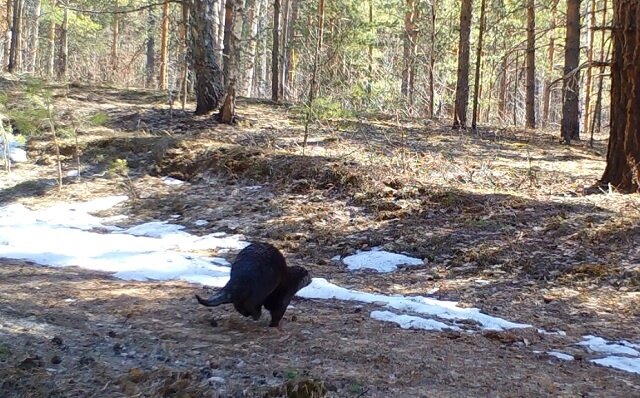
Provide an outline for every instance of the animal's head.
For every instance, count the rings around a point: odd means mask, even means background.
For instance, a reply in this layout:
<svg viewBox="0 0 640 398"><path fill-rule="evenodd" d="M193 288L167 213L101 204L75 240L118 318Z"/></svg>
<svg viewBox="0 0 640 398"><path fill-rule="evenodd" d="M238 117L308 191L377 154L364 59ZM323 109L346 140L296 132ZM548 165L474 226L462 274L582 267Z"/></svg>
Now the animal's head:
<svg viewBox="0 0 640 398"><path fill-rule="evenodd" d="M291 279L297 287L296 292L307 286L311 283L311 277L309 273L305 268L298 266L293 266L288 269L290 281Z"/></svg>

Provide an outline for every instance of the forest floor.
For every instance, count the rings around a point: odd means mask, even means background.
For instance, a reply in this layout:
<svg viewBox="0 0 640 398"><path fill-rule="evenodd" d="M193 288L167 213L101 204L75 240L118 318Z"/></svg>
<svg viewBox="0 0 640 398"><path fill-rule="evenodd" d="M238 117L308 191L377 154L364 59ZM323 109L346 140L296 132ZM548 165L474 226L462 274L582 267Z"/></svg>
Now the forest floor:
<svg viewBox="0 0 640 398"><path fill-rule="evenodd" d="M54 153L49 134L28 140L29 163L17 164L10 174L0 174L0 205L18 202L33 208L112 195L128 195L130 199L116 211L127 216L123 226L171 218L195 235L221 231L271 242L283 251L290 265L305 265L312 274L361 291L409 295L427 295L478 308L488 314L567 335L539 333L535 328L478 333L405 330L369 317L373 305L345 301L295 299L279 330L245 319L229 308L204 309L192 299L203 287L179 281L132 282L76 267L52 268L12 259L0 259L0 397L320 397L633 397L640 392L640 375L592 364L593 353L575 344L588 334L611 340L640 341L640 197L606 192L592 194L590 188L604 171L605 136L596 136L595 149L582 144L560 146L556 132L482 128L479 132L451 131L446 123L384 117L335 120L313 124L304 156L302 118L294 107L240 99L237 111L243 118L239 126L220 125L211 119L168 107L162 93L73 85L68 92L54 88L55 120L61 132L77 128L83 178L65 177L61 192L56 191ZM365 271L351 272L330 259L374 247L426 259L424 265L386 274ZM62 137L63 175L75 168L75 138ZM23 85L1 79L1 88L17 102ZM576 358L566 362L545 354L558 348ZM167 175L189 183L169 186L160 179ZM208 220L207 225L195 226L194 220ZM210 325L213 312L219 325Z"/></svg>

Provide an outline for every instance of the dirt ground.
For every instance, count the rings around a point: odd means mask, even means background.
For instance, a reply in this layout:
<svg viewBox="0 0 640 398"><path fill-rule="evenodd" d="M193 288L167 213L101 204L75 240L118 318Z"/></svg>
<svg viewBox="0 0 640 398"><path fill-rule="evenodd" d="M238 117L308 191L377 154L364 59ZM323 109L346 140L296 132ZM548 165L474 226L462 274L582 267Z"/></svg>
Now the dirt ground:
<svg viewBox="0 0 640 398"><path fill-rule="evenodd" d="M369 318L376 304L295 298L280 330L267 327L267 317L255 323L222 306L211 310L197 305L192 297L204 288L181 282L129 282L79 268L48 268L13 259L0 259L0 397L442 397L640 397L640 376L591 364L594 354L574 344L589 333L613 340L640 341L640 198L612 193L589 194L604 167L605 136L596 136L596 147L558 145L555 132L486 129L476 133L451 131L443 124L413 120L356 119L316 122L303 156L301 118L295 107L240 100L241 125L232 127L168 107L159 93L76 86L67 91L56 87L56 124L77 127L82 179L66 176L60 193L55 186L55 158L49 134L32 138L27 145L31 161L0 175L0 205L19 202L33 208L115 194L128 195L131 199L110 212L129 216L120 226L170 218L195 235L221 231L272 242L283 251L290 265L304 265L314 274L349 288L387 294L428 294L482 310L486 313L549 330L564 330L567 336L543 334L531 329L501 332L447 333L407 330ZM375 246L427 259L425 266L391 273L349 272L330 258ZM61 140L64 173L76 167L74 138ZM555 349L575 355L576 361L561 361L544 353ZM188 181L177 187L162 182L163 175ZM2 81L3 88L20 92L20 84ZM85 122L97 114L105 115L103 124ZM198 227L193 221L203 219L209 223Z"/></svg>

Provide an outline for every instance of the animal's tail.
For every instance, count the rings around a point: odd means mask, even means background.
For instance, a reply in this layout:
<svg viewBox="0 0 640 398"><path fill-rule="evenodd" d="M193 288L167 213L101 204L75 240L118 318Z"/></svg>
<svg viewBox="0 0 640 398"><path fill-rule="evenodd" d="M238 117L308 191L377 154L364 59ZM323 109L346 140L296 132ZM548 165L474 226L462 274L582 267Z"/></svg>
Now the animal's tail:
<svg viewBox="0 0 640 398"><path fill-rule="evenodd" d="M197 293L195 296L199 303L205 306L214 307L223 304L232 303L231 298L228 292L223 289L219 292L208 299L204 299L200 297Z"/></svg>

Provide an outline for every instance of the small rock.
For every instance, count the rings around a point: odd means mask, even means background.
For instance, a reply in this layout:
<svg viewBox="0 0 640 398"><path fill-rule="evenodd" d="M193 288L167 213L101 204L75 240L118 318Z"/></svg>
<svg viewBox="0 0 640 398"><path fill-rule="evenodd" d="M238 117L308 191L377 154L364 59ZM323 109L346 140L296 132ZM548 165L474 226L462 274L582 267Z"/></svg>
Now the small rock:
<svg viewBox="0 0 640 398"><path fill-rule="evenodd" d="M51 362L52 364L56 364L56 365L61 363L62 361L60 357L56 355L51 358Z"/></svg>
<svg viewBox="0 0 640 398"><path fill-rule="evenodd" d="M43 367L43 362L40 356L36 355L35 356L29 357L23 360L18 366L19 369L24 370L29 370L40 367Z"/></svg>
<svg viewBox="0 0 640 398"><path fill-rule="evenodd" d="M214 318L213 317L210 321L210 325L213 327L217 327L218 325L218 321Z"/></svg>
<svg viewBox="0 0 640 398"><path fill-rule="evenodd" d="M58 336L54 336L51 340L52 343L58 346L62 346L63 342L62 338Z"/></svg>

